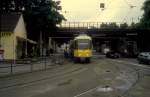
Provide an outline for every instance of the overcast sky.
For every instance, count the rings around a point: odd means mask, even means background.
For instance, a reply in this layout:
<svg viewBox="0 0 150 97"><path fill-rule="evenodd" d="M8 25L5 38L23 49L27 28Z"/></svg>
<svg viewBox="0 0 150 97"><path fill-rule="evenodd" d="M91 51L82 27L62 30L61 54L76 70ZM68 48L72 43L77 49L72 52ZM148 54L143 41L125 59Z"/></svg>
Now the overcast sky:
<svg viewBox="0 0 150 97"><path fill-rule="evenodd" d="M141 8L143 5L144 0L61 0L62 12L68 21L72 21L87 22L87 21L90 22L126 22L137 21L139 16L140 17L141 17L143 13L143 10L142 12ZM105 3L105 9L102 11L100 8L100 3ZM134 8L130 8L129 4L130 5L136 6Z"/></svg>

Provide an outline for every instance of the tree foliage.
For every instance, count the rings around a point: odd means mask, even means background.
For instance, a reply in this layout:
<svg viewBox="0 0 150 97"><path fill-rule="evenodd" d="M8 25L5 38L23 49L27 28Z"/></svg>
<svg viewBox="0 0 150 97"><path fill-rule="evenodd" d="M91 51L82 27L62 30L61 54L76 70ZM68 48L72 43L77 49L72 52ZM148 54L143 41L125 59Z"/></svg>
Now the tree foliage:
<svg viewBox="0 0 150 97"><path fill-rule="evenodd" d="M20 12L24 10L24 8L25 0L1 0L0 7L0 13L7 13L16 12Z"/></svg>
<svg viewBox="0 0 150 97"><path fill-rule="evenodd" d="M114 22L110 23L102 23L101 26L102 29L118 29L120 27L115 23L117 22Z"/></svg>
<svg viewBox="0 0 150 97"><path fill-rule="evenodd" d="M144 5L142 9L144 10L144 12L143 16L141 20L141 23L142 27L146 28L150 28L150 0L146 0L144 3Z"/></svg>
<svg viewBox="0 0 150 97"><path fill-rule="evenodd" d="M7 13L18 12L22 12L24 16L27 27L28 33L29 34L28 36L32 38L31 36L38 36L39 32L47 32L47 33L51 31L56 28L56 24L62 23L60 22L63 20L65 20L64 16L58 12L61 10L60 1L46 0L1 0L0 7L0 13Z"/></svg>
<svg viewBox="0 0 150 97"><path fill-rule="evenodd" d="M122 23L124 24L120 24L120 28L124 29L127 28L128 28L128 24L126 23Z"/></svg>

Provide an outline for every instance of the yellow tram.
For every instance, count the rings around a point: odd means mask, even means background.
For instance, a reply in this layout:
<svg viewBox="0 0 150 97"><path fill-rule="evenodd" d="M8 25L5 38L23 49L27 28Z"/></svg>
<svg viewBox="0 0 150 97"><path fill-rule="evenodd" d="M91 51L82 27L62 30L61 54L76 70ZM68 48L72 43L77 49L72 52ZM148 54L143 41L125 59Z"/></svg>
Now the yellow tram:
<svg viewBox="0 0 150 97"><path fill-rule="evenodd" d="M79 61L90 62L90 60L92 56L92 38L89 36L85 34L81 35L80 35L74 38L75 39L71 41L70 46L70 52L73 57L74 61L77 62Z"/></svg>

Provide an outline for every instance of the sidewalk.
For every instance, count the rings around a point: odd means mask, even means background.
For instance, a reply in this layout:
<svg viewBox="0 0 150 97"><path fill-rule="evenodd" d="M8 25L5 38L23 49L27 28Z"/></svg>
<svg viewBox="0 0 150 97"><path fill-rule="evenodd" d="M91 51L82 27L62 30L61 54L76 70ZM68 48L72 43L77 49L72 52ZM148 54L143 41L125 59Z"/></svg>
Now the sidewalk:
<svg viewBox="0 0 150 97"><path fill-rule="evenodd" d="M58 61L57 62L58 58L55 58L55 56L52 57L50 57L36 58L30 59L30 62L28 63L0 63L0 77L8 76L10 75L19 74L31 72L35 71L48 69L51 68L56 65L60 65ZM60 59L62 59L61 57ZM62 61L61 63L63 63ZM53 60L54 59L56 60ZM64 59L63 60L64 62Z"/></svg>
<svg viewBox="0 0 150 97"><path fill-rule="evenodd" d="M77 65L75 68L71 68L72 66L72 64L68 64L66 65L60 65L62 66L58 65L56 68L56 66L50 69L45 70L43 71L39 71L30 73L26 73L12 76L4 77L0 78L0 90L2 89L6 89L17 86L22 86L31 84L37 82L44 80L52 79L57 77L58 76L65 75L63 74L68 74L68 73L73 71L79 68ZM68 68L70 69L67 69Z"/></svg>

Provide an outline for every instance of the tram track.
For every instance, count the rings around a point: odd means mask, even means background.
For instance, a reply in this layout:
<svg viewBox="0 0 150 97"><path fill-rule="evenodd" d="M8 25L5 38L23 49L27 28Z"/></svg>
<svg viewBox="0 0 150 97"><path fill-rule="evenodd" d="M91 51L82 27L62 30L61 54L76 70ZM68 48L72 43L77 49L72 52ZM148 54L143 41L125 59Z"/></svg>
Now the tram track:
<svg viewBox="0 0 150 97"><path fill-rule="evenodd" d="M114 69L119 73L117 74L121 74L120 77L122 74L127 77L125 77L126 79L124 81L126 80L128 82L124 82L126 83L131 82L132 83L131 87L129 84L130 88L129 86L128 89L124 90L119 90L120 92L114 96L109 96L112 97L124 97L124 95L128 93L132 87L134 87L139 81L141 77L140 75L140 71L139 71L135 68L126 67L124 63L123 66L119 64L112 64L114 65ZM101 97L101 94L97 93L95 94L96 91L100 88L101 88L100 91L102 88L102 92L106 91L107 93L107 90L113 89L115 89L111 91L115 91L113 92L118 91L117 88L118 87L113 85L113 84L111 85L108 83L104 84L100 84L94 87L87 90L83 91L78 94L77 94L74 96L72 97L85 97L90 94L92 95L87 97ZM107 73L113 73L113 68L109 67L109 65L106 66L104 61L104 64L103 65L103 61L101 59L102 64L100 64L105 71L100 73L102 73L103 76L103 72L104 74ZM135 80L133 81L130 79L128 79L128 74L132 75L129 78L133 76L135 77ZM111 63L113 61L108 60L110 61L108 62L107 58L105 61L107 61L107 64ZM112 79L110 80L114 80L114 82L118 80L115 80L117 76ZM98 66L100 62L96 62L96 63ZM102 76L97 74L96 73L98 79L99 76ZM93 60L94 62L95 64L95 60ZM125 84L126 85L125 83L123 86L123 88ZM135 74L136 76L136 77L134 76ZM126 69L123 68L125 67ZM129 73L128 71L129 68ZM89 67L91 67L90 65ZM104 69L103 67L104 65Z"/></svg>
<svg viewBox="0 0 150 97"><path fill-rule="evenodd" d="M67 75L68 74L75 73L73 72L79 71L83 69L82 65L78 65L74 66L73 64L68 65L70 66L58 68L56 70L49 72L52 73L52 76L44 77L45 78L40 78L38 79L25 82L22 82L11 85L0 87L0 90L11 88L21 86L26 86L39 82L49 80L51 80L58 77ZM66 70L69 69L68 71L64 72L62 72ZM61 72L62 73L57 73L57 72Z"/></svg>
<svg viewBox="0 0 150 97"><path fill-rule="evenodd" d="M130 92L140 81L143 77L144 75L141 68L138 68L132 65L125 63L118 62L110 59L105 59L101 60L93 59L91 64L75 64L71 62L65 65L61 65L61 67L57 67L56 69L50 71L51 75L42 77L42 78L35 79L28 81L20 83L2 87L0 89L1 92L5 92L5 94L8 90L10 92L14 90L14 92L18 93L19 89L23 89L19 91L24 94L24 90L30 89L34 89L35 90L30 90L32 91L32 95L28 94L25 95L30 95L30 97L48 97L46 96L60 97L60 95L56 92L65 93L61 95L63 97L66 97L67 93L67 90L71 92L68 97L130 97ZM19 97L18 94L13 94L16 95L12 97ZM25 93L30 93L30 91L25 91L27 92ZM37 90L36 87L40 87ZM36 91L40 91L40 93L38 92ZM79 90L76 89L79 88ZM45 73L41 74L42 75ZM80 86L78 87L75 86Z"/></svg>
<svg viewBox="0 0 150 97"><path fill-rule="evenodd" d="M137 75L137 79L136 80L132 85L133 86L129 87L129 89L124 92L120 97L125 97L125 95L127 95L132 88L136 85L137 85L141 78L142 79L141 75L140 77L140 71L139 71L134 68L131 69L134 69Z"/></svg>
<svg viewBox="0 0 150 97"><path fill-rule="evenodd" d="M114 61L122 64L125 65L135 71L132 73L136 73L137 76L135 82L131 85L133 86L128 87L130 88L125 91L120 95L118 97L130 97L129 93L133 87L137 85L144 76L144 74L142 72L143 67L145 69L149 69L150 67L146 66L144 66L130 62L123 61L119 60L112 60L110 61ZM141 70L141 68L142 68L142 69ZM128 95L129 96L127 96L127 95Z"/></svg>

